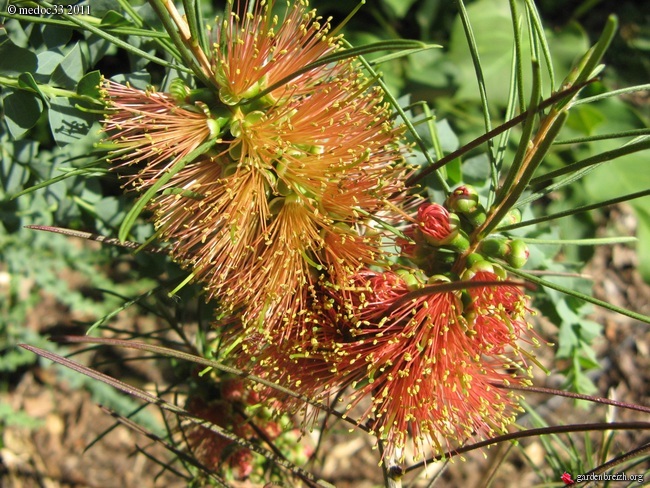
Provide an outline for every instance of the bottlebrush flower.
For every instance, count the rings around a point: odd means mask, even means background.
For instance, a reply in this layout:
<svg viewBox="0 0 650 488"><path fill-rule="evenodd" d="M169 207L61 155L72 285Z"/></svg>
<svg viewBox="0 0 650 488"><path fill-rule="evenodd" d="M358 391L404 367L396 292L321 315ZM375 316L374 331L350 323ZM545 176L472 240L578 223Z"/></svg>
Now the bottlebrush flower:
<svg viewBox="0 0 650 488"><path fill-rule="evenodd" d="M274 2L258 1L250 13L248 3L237 2L238 12L228 12L227 17L217 24L215 48L212 54L213 69L216 81L220 86L220 98L226 104L233 105L245 98L249 98L289 77L309 64L339 49L339 38L328 35L330 28L329 19L324 21L314 10L306 10L307 2L288 2L282 23L272 13ZM319 82L341 69L335 64L320 66L294 77L287 83L275 89L266 99L272 103L288 97L297 97L310 94Z"/></svg>
<svg viewBox="0 0 650 488"><path fill-rule="evenodd" d="M150 204L160 238L170 242L171 255L191 270L195 280L204 282L209 298L216 297L226 312L239 315L246 332L260 331L269 343L299 337L303 323L300 319L315 284L324 280L336 286L346 286L351 276L365 266L382 262L386 256L381 235L367 215L374 215L389 221L403 198L407 169L403 161L402 129L394 127L381 90L372 87L354 60L346 59L309 70L261 99L245 104L249 97L338 48L338 38L328 35L329 27L301 2L289 8L282 22L272 14L272 3L259 2L246 16L231 15L218 27L212 59L219 95L190 105L191 96L174 104L170 95L157 96L166 103L148 110L151 96L138 93L137 111L132 108L133 89L109 86L107 100L112 111L105 126L120 151L112 157L122 164L142 163L137 179L138 190L150 188L163 171L204 142L218 136L219 143L213 150L184 165ZM165 134L165 144L158 150L157 141ZM162 118L168 125L151 123Z"/></svg>
<svg viewBox="0 0 650 488"><path fill-rule="evenodd" d="M409 286L398 274L391 272L380 273L367 270L357 275L354 286L337 294L329 291L320 300L320 309L313 311L301 343L290 350L268 350L259 371L285 382L293 389L314 396L315 391L324 396L345 391L342 397L347 411L360 404L363 398L370 398L370 405L358 418L385 442L385 455L403 455L403 449L411 439L417 453L427 446L433 446L439 451L452 440L463 442L472 437L488 437L504 431L507 424L511 423L518 408L516 396L497 387L514 383L525 383L526 379L503 371L513 365L500 356L509 345L513 348L524 323L517 322L514 333L492 335L486 323L467 318L460 291L421 290L409 296ZM489 300L494 309L506 313L508 326L521 319L520 293L515 294L510 285L506 291L488 293L484 288L475 294L474 310L486 308ZM450 280L440 277L431 280L443 285ZM494 303L502 298L505 302L501 305ZM494 319L502 316L492 313ZM488 279L480 274L478 279ZM494 348L487 347L494 341Z"/></svg>
<svg viewBox="0 0 650 488"><path fill-rule="evenodd" d="M218 134L219 130L218 123L210 116L204 105L198 104L181 107L173 96L150 89L142 90L105 80L102 85L103 97L109 109L103 125L115 146L111 161L120 165L139 165L139 171L128 180L139 190L143 189L204 142Z"/></svg>
<svg viewBox="0 0 650 488"><path fill-rule="evenodd" d="M480 343L480 347L485 354L502 354L508 348L518 350L517 343L530 327L525 318L526 313L530 312L526 304L526 297L520 289L512 285L498 285L467 289L472 301L467 314L471 322L470 331ZM493 270L483 269L472 273L471 281L497 282L503 280Z"/></svg>
<svg viewBox="0 0 650 488"><path fill-rule="evenodd" d="M227 379L220 382L217 389L194 392L190 396L185 407L191 415L225 429L242 439L250 441L274 441L277 445L281 445L284 453L294 450L291 454L294 459L304 459L304 453L296 449L297 445L293 431L287 431L281 424L290 425L288 418L272 418L268 409L260 406L258 394L246 388L241 379ZM255 459L252 451L213 431L197 423L192 423L184 427L184 437L193 456L207 467L221 471L237 480L253 478L257 481L264 478L264 466L260 459Z"/></svg>
<svg viewBox="0 0 650 488"><path fill-rule="evenodd" d="M248 478L253 471L253 455L251 451L236 445L231 441L204 427L197 424L191 424L186 429L184 435L193 456L202 463L214 469L222 469L225 465L235 478L241 480ZM225 402L220 400L208 402L197 397L193 397L186 406L187 410L193 415L219 426L231 429L235 426L245 425L244 419L236 417L232 410L232 406ZM240 428L236 435L247 436L251 434L252 429L248 428L243 433Z"/></svg>

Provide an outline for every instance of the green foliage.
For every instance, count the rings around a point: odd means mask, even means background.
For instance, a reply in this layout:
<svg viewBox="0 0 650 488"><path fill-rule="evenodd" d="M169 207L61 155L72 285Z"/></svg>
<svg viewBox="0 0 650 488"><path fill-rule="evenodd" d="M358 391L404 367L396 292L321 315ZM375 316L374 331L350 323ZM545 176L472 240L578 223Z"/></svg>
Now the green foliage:
<svg viewBox="0 0 650 488"><path fill-rule="evenodd" d="M39 427L43 424L43 420L35 419L24 412L16 411L8 404L0 401L0 425L20 427L28 429L34 429Z"/></svg>

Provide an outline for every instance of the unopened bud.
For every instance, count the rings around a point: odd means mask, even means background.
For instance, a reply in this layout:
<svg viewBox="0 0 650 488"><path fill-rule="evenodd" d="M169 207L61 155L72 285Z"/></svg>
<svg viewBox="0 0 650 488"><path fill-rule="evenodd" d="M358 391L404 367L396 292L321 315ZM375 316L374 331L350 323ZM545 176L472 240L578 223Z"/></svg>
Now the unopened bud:
<svg viewBox="0 0 650 488"><path fill-rule="evenodd" d="M523 267L526 263L529 257L529 250L527 244L523 241L519 239L514 239L516 240L511 241L509 246L510 248L509 252L506 256L506 262L515 268L519 268Z"/></svg>
<svg viewBox="0 0 650 488"><path fill-rule="evenodd" d="M470 243L469 238L465 232L459 229L456 234L446 246L446 247L450 247L459 252L463 252L469 249Z"/></svg>
<svg viewBox="0 0 650 488"><path fill-rule="evenodd" d="M485 260L484 256L478 253L472 253L467 256L466 261L467 266L470 267L478 263L485 261Z"/></svg>
<svg viewBox="0 0 650 488"><path fill-rule="evenodd" d="M439 274L432 276L428 279L427 283L429 284L448 283L452 281L447 277L447 276Z"/></svg>
<svg viewBox="0 0 650 488"><path fill-rule="evenodd" d="M516 224L522 222L522 216L520 210L513 208L508 212L504 218L499 224L497 228L503 227Z"/></svg>
<svg viewBox="0 0 650 488"><path fill-rule="evenodd" d="M500 236L492 236L482 240L479 245L479 249L481 253L487 256L499 258L504 258L508 254L510 250L509 245L509 241L506 237Z"/></svg>
<svg viewBox="0 0 650 488"><path fill-rule="evenodd" d="M423 203L418 210L419 229L428 243L434 246L441 246L447 244L453 240L460 228L460 221L457 215L449 212L446 208L438 204Z"/></svg>
<svg viewBox="0 0 650 488"><path fill-rule="evenodd" d="M400 269L394 272L406 283L409 290L412 291L421 288L426 281L426 278L420 270L414 270Z"/></svg>
<svg viewBox="0 0 650 488"><path fill-rule="evenodd" d="M473 229L481 225L486 221L487 215L484 207L479 201L479 197L477 191L472 187L468 185L464 185L459 187L451 193L447 199L446 204L447 208L461 214L467 222L471 224Z"/></svg>
<svg viewBox="0 0 650 488"><path fill-rule="evenodd" d="M474 212L480 204L479 203L479 197L477 191L472 186L464 185L455 189L448 197L445 204L447 208L453 211L464 214Z"/></svg>
<svg viewBox="0 0 650 488"><path fill-rule="evenodd" d="M493 273L495 272L493 264L485 260L476 262L467 268L461 275L461 279L464 281L468 281L472 279L477 273L482 271L485 272Z"/></svg>

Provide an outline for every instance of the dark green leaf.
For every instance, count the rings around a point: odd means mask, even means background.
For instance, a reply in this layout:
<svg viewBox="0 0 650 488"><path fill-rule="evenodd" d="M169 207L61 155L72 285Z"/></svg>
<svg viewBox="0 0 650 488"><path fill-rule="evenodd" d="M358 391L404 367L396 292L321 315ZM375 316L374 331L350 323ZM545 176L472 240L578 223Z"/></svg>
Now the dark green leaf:
<svg viewBox="0 0 650 488"><path fill-rule="evenodd" d="M98 71L92 71L83 76L79 81L76 88L77 93L81 95L85 95L93 98L100 99L100 91L99 86L101 79L101 73Z"/></svg>
<svg viewBox="0 0 650 488"><path fill-rule="evenodd" d="M0 46L0 72L4 75L16 76L25 72L35 73L38 65L36 55L28 49L18 47L9 40L5 40Z"/></svg>
<svg viewBox="0 0 650 488"><path fill-rule="evenodd" d="M53 72L60 64L64 58L64 56L58 52L52 51L46 51L38 54L37 58L38 60L38 66L34 76L35 80L41 83L48 83Z"/></svg>
<svg viewBox="0 0 650 488"><path fill-rule="evenodd" d="M113 77L110 79L118 83L124 84L128 83L135 88L145 90L151 83L151 75L146 71L140 71L126 74L120 74Z"/></svg>
<svg viewBox="0 0 650 488"><path fill-rule="evenodd" d="M55 25L44 25L42 28L42 32L43 40L48 49L55 49L66 45L70 40L72 36L72 29Z"/></svg>
<svg viewBox="0 0 650 488"><path fill-rule="evenodd" d="M69 143L77 141L83 138L90 130L93 123L99 119L99 115L89 113L82 111L75 107L74 102L67 98L61 97L55 97L50 99L49 119L52 133L58 145L63 146Z"/></svg>
<svg viewBox="0 0 650 488"><path fill-rule="evenodd" d="M4 99L4 106L5 118L9 131L13 138L17 139L23 135L37 123L43 109L43 103L37 95L22 90L9 93Z"/></svg>
<svg viewBox="0 0 650 488"><path fill-rule="evenodd" d="M41 91L32 74L28 72L26 72L19 75L18 80L19 86L28 89L32 91L41 97L41 99L46 100Z"/></svg>
<svg viewBox="0 0 650 488"><path fill-rule="evenodd" d="M64 58L54 71L52 75L52 81L54 84L64 88L73 89L77 84L80 78L82 77L85 70L85 62L80 43L77 43L65 56Z"/></svg>

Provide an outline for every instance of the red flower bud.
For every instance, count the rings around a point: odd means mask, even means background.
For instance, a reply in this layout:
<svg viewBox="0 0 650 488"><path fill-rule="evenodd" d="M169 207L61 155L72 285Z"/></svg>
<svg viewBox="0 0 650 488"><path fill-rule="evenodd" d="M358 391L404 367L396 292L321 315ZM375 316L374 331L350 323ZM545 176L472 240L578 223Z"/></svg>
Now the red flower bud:
<svg viewBox="0 0 650 488"><path fill-rule="evenodd" d="M423 203L418 209L418 215L419 227L425 238L430 244L438 246L444 245L452 241L458 231L458 218L454 214L450 214L446 208L438 204Z"/></svg>

